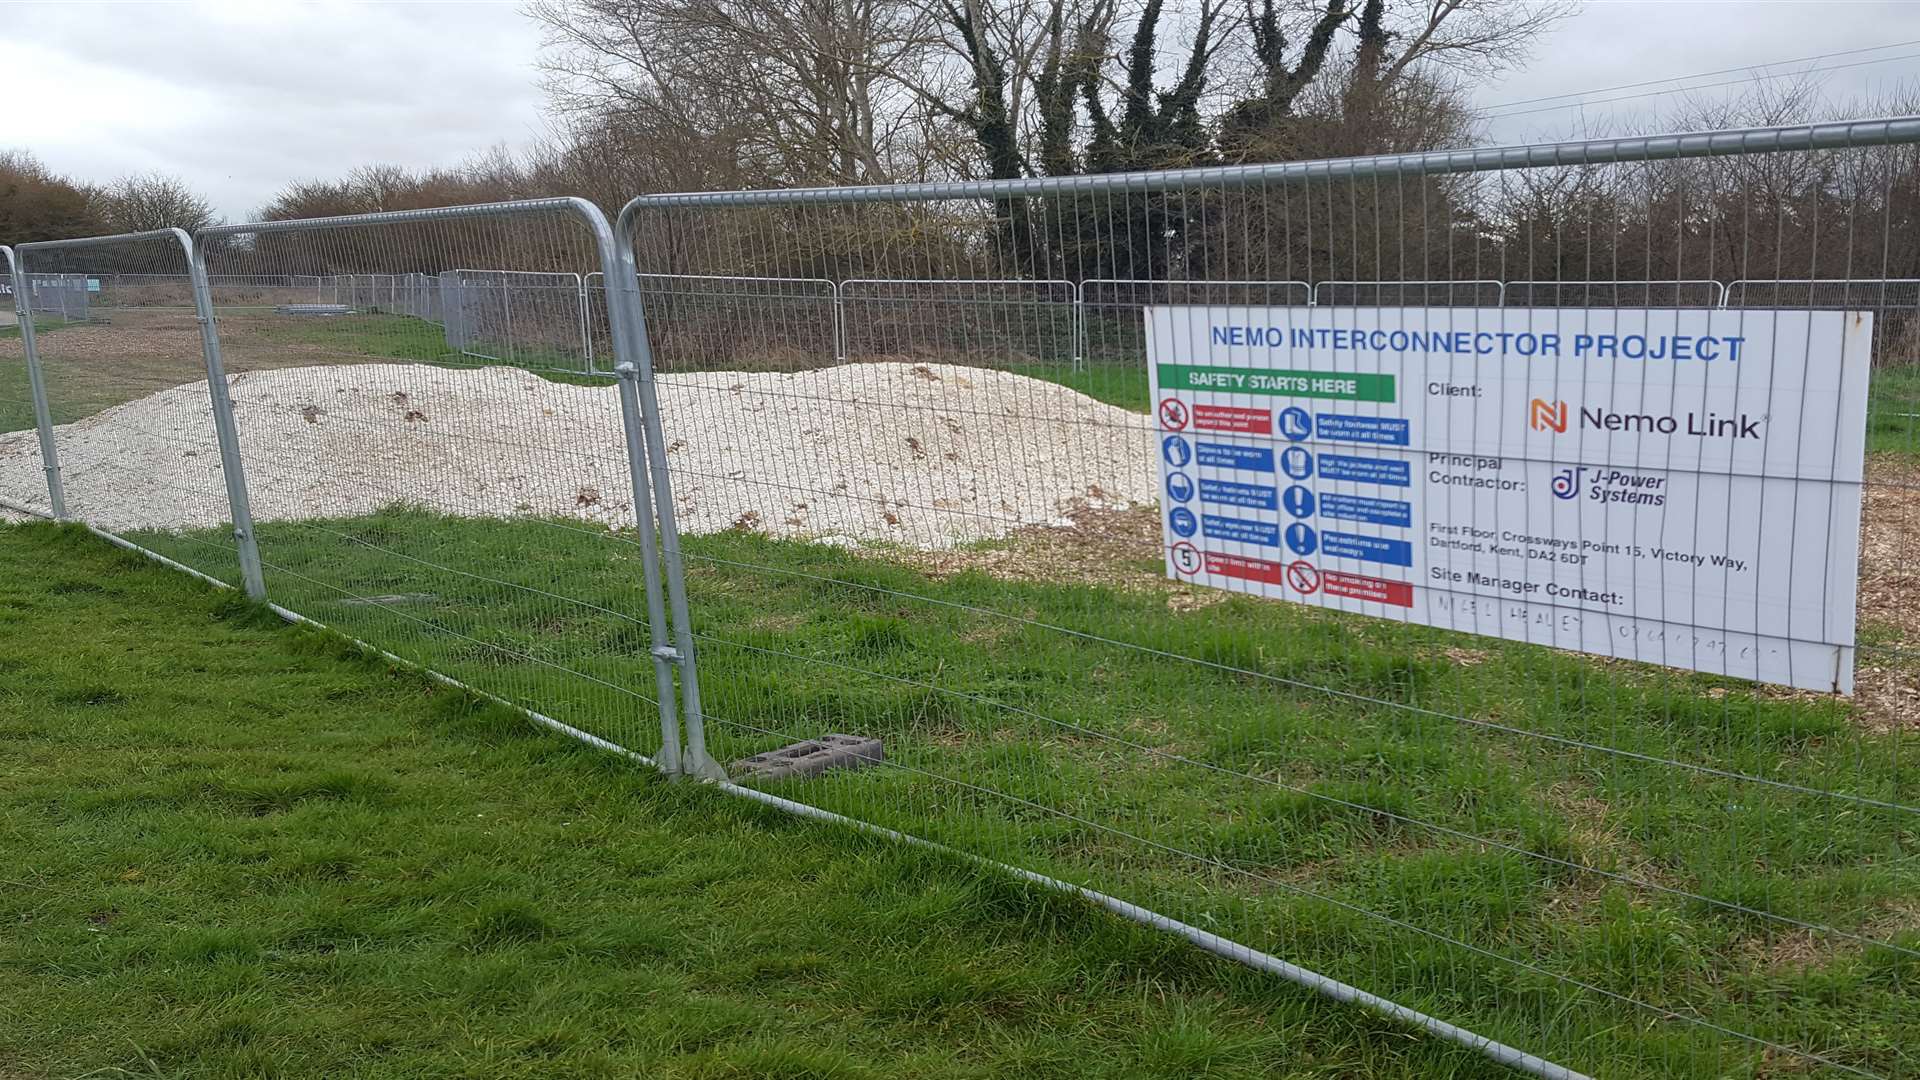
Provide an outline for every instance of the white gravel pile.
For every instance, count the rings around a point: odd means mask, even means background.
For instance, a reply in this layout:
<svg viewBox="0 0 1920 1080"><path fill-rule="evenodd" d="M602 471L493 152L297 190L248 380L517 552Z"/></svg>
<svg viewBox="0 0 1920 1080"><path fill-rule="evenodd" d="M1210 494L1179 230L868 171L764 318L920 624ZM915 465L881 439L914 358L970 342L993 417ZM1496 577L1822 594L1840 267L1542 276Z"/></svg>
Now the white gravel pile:
<svg viewBox="0 0 1920 1080"><path fill-rule="evenodd" d="M1008 373L936 364L855 364L794 374L721 372L659 377L658 384L680 528L694 534L737 528L843 544L891 542L933 549L1002 536L1021 526L1063 524L1078 507L1113 509L1150 503L1156 493L1149 419L1048 382ZM375 364L294 368L236 375L231 386L254 514L261 521L352 516L402 503L456 515L573 517L615 526L632 525L631 497L616 389L556 384L515 369L448 370L424 365ZM55 429L71 513L110 529L206 527L229 516L204 381L172 388ZM45 507L39 450L33 431L0 434L0 498Z"/></svg>

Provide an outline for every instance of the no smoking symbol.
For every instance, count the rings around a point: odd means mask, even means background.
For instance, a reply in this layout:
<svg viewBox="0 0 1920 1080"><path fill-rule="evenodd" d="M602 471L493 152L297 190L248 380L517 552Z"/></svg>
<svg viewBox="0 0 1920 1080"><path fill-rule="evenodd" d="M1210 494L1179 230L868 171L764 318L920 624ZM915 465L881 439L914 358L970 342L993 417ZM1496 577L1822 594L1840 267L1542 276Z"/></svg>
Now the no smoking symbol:
<svg viewBox="0 0 1920 1080"><path fill-rule="evenodd" d="M1320 582L1318 572L1312 565L1304 561L1295 561L1286 567L1286 578L1289 586L1301 594L1312 594L1318 590Z"/></svg>
<svg viewBox="0 0 1920 1080"><path fill-rule="evenodd" d="M1159 417L1164 428L1168 430L1181 431L1187 426L1189 419L1189 412L1185 403L1175 397L1162 400L1159 406Z"/></svg>
<svg viewBox="0 0 1920 1080"><path fill-rule="evenodd" d="M1172 546L1170 550L1174 566L1181 574L1190 575L1198 574L1202 569L1204 561L1200 551L1192 544L1183 541Z"/></svg>

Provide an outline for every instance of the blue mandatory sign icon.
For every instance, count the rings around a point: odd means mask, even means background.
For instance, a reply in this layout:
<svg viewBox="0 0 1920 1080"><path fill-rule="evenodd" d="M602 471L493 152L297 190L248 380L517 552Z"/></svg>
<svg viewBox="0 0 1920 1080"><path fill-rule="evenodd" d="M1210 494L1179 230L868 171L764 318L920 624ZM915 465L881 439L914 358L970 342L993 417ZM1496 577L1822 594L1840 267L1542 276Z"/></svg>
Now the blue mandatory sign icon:
<svg viewBox="0 0 1920 1080"><path fill-rule="evenodd" d="M1288 526L1284 534L1287 547L1297 555L1308 556L1314 554L1318 546L1317 535L1312 527L1302 522L1296 522Z"/></svg>
<svg viewBox="0 0 1920 1080"><path fill-rule="evenodd" d="M1294 406L1281 410L1275 417L1276 428L1281 435L1291 441L1301 441L1312 435L1312 420L1308 413L1302 408Z"/></svg>
<svg viewBox="0 0 1920 1080"><path fill-rule="evenodd" d="M1305 480L1313 475L1314 463L1313 455L1306 449L1297 446L1286 449L1280 456L1280 466L1285 475L1295 480Z"/></svg>
<svg viewBox="0 0 1920 1080"><path fill-rule="evenodd" d="M1176 507L1169 514L1168 520L1171 530L1180 537L1187 538L1194 535L1198 527L1198 522L1195 514L1190 510L1184 507Z"/></svg>
<svg viewBox="0 0 1920 1080"><path fill-rule="evenodd" d="M1175 468L1185 467L1192 460L1192 447L1186 439L1177 435L1166 437L1163 441L1163 457L1167 464Z"/></svg>
<svg viewBox="0 0 1920 1080"><path fill-rule="evenodd" d="M1282 503L1288 512L1298 518L1306 518L1314 513L1316 505L1313 493L1306 488L1298 485L1292 485L1285 490L1282 497Z"/></svg>
<svg viewBox="0 0 1920 1080"><path fill-rule="evenodd" d="M1191 499L1195 491L1193 482L1187 474L1180 472L1173 472L1167 476L1165 484L1167 494L1172 501L1179 503L1186 503Z"/></svg>

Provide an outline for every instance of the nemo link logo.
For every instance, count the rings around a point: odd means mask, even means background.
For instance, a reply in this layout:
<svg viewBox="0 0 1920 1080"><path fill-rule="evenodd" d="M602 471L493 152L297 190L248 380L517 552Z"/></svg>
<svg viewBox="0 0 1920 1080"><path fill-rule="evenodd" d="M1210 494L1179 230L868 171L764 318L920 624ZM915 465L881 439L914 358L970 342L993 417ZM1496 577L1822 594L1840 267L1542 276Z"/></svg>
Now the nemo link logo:
<svg viewBox="0 0 1920 1080"><path fill-rule="evenodd" d="M1683 417L1653 413L1631 413L1614 411L1604 406L1584 406L1577 412L1582 429L1612 432L1669 436L1680 435L1703 439L1713 438L1731 440L1760 439L1767 415L1753 416L1744 412L1725 417L1709 410L1704 412L1688 411ZM1572 416L1566 402L1532 398L1528 410L1528 422L1531 430L1565 434L1569 428Z"/></svg>

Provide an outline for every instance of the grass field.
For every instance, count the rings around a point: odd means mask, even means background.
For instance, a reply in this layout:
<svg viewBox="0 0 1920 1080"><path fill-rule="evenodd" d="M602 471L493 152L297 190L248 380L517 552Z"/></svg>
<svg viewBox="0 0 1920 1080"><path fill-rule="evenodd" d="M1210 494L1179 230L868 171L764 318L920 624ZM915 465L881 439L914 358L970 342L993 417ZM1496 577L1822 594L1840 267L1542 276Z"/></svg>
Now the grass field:
<svg viewBox="0 0 1920 1080"><path fill-rule="evenodd" d="M1911 1071L1920 1025L1911 990L1920 973L1920 871L1913 814L1795 790L1801 786L1911 804L1915 731L1871 732L1837 698L1761 696L1734 680L1672 674L1375 620L1341 619L1236 596L1184 611L1156 581L1158 565L1100 565L1103 584L1006 580L980 572L934 575L885 557L732 534L688 539L711 739L723 761L836 730L884 737L892 767L801 785L793 797L1136 899L1542 1052L1580 1046L1607 1076L1737 1075L1759 1060L1760 1050L1677 1024L1655 1025L1605 992L1799 1046L1832 1048L1857 1067ZM368 518L259 526L273 595L292 608L612 739L650 748L649 682L637 559L627 539L559 523L451 520L399 509ZM156 534L142 539L184 559L213 549ZM1860 936L1810 933L1762 911ZM1639 757L1574 750L1566 740L1601 744ZM1553 975L1579 979L1605 993L1572 989Z"/></svg>
<svg viewBox="0 0 1920 1080"><path fill-rule="evenodd" d="M263 1077L1120 1077L1497 1076L1492 1066L1060 898L920 852L778 814L650 774L268 616L82 534L31 525L0 530L0 626L9 642L0 692L0 1017L0 1077Z"/></svg>

